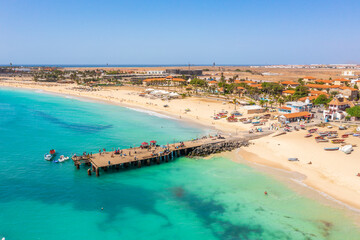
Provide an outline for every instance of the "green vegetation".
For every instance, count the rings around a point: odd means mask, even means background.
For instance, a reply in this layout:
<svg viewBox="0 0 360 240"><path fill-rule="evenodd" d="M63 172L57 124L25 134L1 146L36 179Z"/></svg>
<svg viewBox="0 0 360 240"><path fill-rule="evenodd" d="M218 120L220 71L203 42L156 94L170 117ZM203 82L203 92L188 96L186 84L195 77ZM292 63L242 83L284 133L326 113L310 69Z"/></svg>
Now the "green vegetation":
<svg viewBox="0 0 360 240"><path fill-rule="evenodd" d="M293 96L294 99L298 99L303 97L308 96L309 90L307 89L308 88L302 85L299 85L301 86L297 86L295 89L295 92Z"/></svg>
<svg viewBox="0 0 360 240"><path fill-rule="evenodd" d="M326 95L322 94L320 95L314 100L314 104L317 105L322 105L320 104L327 105L331 100L331 98L327 98Z"/></svg>
<svg viewBox="0 0 360 240"><path fill-rule="evenodd" d="M349 115L353 117L360 118L360 106L356 106L346 109L346 111Z"/></svg>
<svg viewBox="0 0 360 240"><path fill-rule="evenodd" d="M192 85L199 87L206 87L207 85L207 84L206 80L198 79L199 78L195 78L191 80L190 83Z"/></svg>
<svg viewBox="0 0 360 240"><path fill-rule="evenodd" d="M262 90L266 93L272 95L280 95L284 89L284 88L281 84L272 82L264 82L260 85L262 86Z"/></svg>

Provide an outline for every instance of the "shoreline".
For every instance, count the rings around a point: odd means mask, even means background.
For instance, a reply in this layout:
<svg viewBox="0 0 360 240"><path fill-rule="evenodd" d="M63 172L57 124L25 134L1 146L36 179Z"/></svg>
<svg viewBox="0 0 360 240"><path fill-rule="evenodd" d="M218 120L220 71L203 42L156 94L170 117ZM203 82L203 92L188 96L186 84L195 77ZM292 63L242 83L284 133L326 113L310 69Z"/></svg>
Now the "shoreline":
<svg viewBox="0 0 360 240"><path fill-rule="evenodd" d="M261 137L261 139L251 140L256 143L255 148L250 150L242 148L237 151L237 154L246 161L254 164L258 164L278 170L284 170L289 173L298 173L304 176L304 179L300 180L299 185L304 184L314 191L319 194L323 193L333 198L333 202L340 201L336 204L348 206L346 208L358 213L360 210L360 204L356 202L357 198L353 201L347 197L342 196L342 191L338 192L339 186L333 182L331 184L331 179L319 179L318 177L314 183L313 172L296 171L298 170L286 166L278 161L268 160L275 155L269 154L266 158L258 154L262 151L261 146L257 146L258 140L262 141L270 136L267 137ZM25 85L17 86L21 83L0 82L0 87L6 87L14 89L22 89L38 91L42 91L48 94L52 94L65 97L68 96L72 97L78 100L92 101L108 104L116 105L134 110L139 109L140 111L152 112L166 116L168 116L174 120L181 121L187 124L193 125L193 126L215 131L221 131L229 134L234 132L227 131L227 128L219 129L212 125L201 123L199 119L188 117L183 117L179 118L174 114L157 109L151 105L142 106L133 102L120 101L120 102L109 99L103 96L97 96L94 94L83 94L79 92L72 91L67 91L63 88L59 90L49 89L40 85L35 86L33 85ZM324 181L331 188L336 190L334 191L330 191L322 186Z"/></svg>

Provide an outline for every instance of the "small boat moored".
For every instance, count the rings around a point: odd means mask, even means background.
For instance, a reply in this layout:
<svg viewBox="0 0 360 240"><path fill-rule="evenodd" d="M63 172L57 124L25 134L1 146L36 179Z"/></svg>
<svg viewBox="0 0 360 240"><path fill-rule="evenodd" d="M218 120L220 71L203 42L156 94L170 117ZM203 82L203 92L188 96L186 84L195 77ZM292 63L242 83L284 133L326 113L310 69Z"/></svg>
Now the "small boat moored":
<svg viewBox="0 0 360 240"><path fill-rule="evenodd" d="M288 161L299 161L299 159L297 158L288 158Z"/></svg>
<svg viewBox="0 0 360 240"><path fill-rule="evenodd" d="M56 153L57 152L53 149L52 149L48 152L50 153L45 154L44 157L45 160L50 161L52 160Z"/></svg>
<svg viewBox="0 0 360 240"><path fill-rule="evenodd" d="M339 147L328 147L323 149L326 151L334 151L339 150Z"/></svg>
<svg viewBox="0 0 360 240"><path fill-rule="evenodd" d="M65 157L64 155L61 155L59 159L53 162L60 163L58 162L63 162L69 159L69 157Z"/></svg>
<svg viewBox="0 0 360 240"><path fill-rule="evenodd" d="M307 134L304 136L305 138L312 137L312 134L308 133L310 134Z"/></svg>

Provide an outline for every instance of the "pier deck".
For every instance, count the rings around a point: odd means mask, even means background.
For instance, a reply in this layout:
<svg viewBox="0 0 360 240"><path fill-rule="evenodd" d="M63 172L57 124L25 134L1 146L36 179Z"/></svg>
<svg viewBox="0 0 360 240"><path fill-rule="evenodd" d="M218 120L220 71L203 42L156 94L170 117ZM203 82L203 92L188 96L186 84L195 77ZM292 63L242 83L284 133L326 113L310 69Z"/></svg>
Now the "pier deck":
<svg viewBox="0 0 360 240"><path fill-rule="evenodd" d="M148 165L152 162L156 162L158 164L162 161L168 161L173 158L185 155L192 150L203 145L210 144L217 144L228 140L224 138L214 138L209 138L201 139L190 141L183 142L183 144L179 143L171 144L166 145L166 148L151 146L147 148L135 147L137 148L122 149L122 154L114 154L114 151L105 152L93 154L88 157L79 156L72 158L76 167L79 169L81 164L86 164L92 167L92 171L96 172L96 175L99 176L99 169L103 169L105 172L109 168L113 167L118 168L123 167L127 167L131 164L135 165L139 167L144 164ZM88 171L88 174L91 175L91 172Z"/></svg>

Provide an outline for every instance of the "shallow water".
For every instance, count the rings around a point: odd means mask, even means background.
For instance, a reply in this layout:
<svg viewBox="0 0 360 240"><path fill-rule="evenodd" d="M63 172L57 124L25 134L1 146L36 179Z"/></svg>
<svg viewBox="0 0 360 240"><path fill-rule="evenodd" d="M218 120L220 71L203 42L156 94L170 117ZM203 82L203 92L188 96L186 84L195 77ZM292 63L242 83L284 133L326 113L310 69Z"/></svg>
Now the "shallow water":
<svg viewBox="0 0 360 240"><path fill-rule="evenodd" d="M74 152L91 151L95 152L100 148L127 147L137 145L143 141L157 140L162 144L194 138L206 133L204 129L195 128L178 121L148 114L117 106L96 103L22 90L0 89L0 193L0 237L4 236L8 239L206 239L358 239L359 231L350 218L339 209L327 206L297 193L272 177L246 165L236 163L227 158L195 159L181 158L169 163L133 170L104 173L98 178L86 175L86 169L76 170L71 161L59 164L43 161L43 153L54 147L61 154L69 155ZM269 192L268 196L263 195L264 188Z"/></svg>

